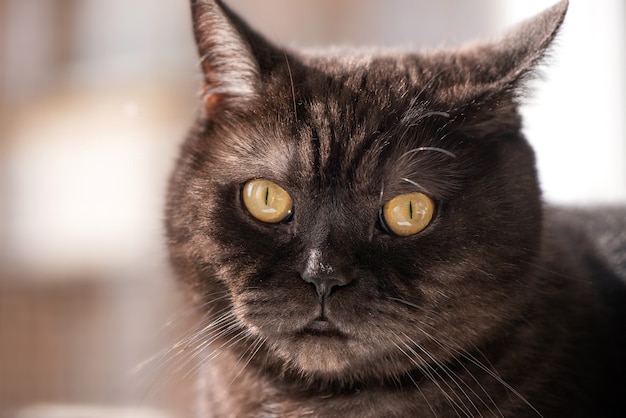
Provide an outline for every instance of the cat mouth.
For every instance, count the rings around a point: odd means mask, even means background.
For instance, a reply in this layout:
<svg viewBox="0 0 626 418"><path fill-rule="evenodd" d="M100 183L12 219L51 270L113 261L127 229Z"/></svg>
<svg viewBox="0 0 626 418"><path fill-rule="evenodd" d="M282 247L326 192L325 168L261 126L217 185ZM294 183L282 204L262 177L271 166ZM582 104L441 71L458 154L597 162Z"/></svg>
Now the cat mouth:
<svg viewBox="0 0 626 418"><path fill-rule="evenodd" d="M331 322L326 319L321 318L317 318L309 323L304 327L297 332L297 335L302 337L309 336L317 337L336 338L346 338L345 334L344 334L335 326Z"/></svg>

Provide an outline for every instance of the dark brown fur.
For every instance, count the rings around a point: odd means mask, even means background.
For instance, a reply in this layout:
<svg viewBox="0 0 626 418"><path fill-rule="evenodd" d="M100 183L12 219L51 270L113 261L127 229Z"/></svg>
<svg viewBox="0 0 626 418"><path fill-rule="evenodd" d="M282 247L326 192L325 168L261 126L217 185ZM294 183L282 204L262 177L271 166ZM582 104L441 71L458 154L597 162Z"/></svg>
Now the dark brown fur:
<svg viewBox="0 0 626 418"><path fill-rule="evenodd" d="M560 3L522 26L499 42L452 51L401 54L372 51L314 55L279 49L268 43L219 2L192 0L195 29L205 77L201 113L185 144L171 182L166 213L171 259L192 300L206 311L206 329L189 341L206 350L197 374L208 386L198 395L206 406L198 415L221 417L448 417L455 416L558 417L623 416L624 332L626 210L613 209L609 218L598 212L549 209L542 205L532 150L522 135L517 105L526 81L543 58L565 15L567 2ZM380 205L397 195L417 190L427 194L437 203L435 220L420 234L403 238L388 235L378 223ZM241 202L241 186L253 177L271 179L290 193L295 204L293 220L279 224L263 224L249 216ZM312 285L301 278L315 251L317 264L329 267L344 280L321 305ZM321 314L327 318L330 329L315 331L310 326Z"/></svg>

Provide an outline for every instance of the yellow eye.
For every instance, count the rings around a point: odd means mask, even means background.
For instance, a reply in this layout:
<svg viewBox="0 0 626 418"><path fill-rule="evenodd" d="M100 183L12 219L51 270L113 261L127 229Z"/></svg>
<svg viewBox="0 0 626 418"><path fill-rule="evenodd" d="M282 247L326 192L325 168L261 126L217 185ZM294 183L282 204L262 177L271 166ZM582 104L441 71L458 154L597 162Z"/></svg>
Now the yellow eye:
<svg viewBox="0 0 626 418"><path fill-rule="evenodd" d="M282 188L276 184L270 181L262 179L253 179L245 183L243 190L243 200L244 204L251 215L262 222L271 223L278 223L285 220L292 214L293 208L293 204L291 196Z"/></svg>
<svg viewBox="0 0 626 418"><path fill-rule="evenodd" d="M398 196L385 203L382 210L382 220L386 228L395 235L402 236L408 236L416 234L426 228L432 219L434 212L434 202L427 196L421 193L412 193Z"/></svg>

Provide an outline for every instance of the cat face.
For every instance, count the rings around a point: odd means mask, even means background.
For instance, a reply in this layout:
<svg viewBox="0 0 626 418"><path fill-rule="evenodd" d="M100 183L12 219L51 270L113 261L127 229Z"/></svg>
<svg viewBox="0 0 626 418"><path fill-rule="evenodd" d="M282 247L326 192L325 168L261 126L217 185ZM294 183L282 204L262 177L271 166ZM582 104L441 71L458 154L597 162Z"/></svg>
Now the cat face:
<svg viewBox="0 0 626 418"><path fill-rule="evenodd" d="M205 73L204 103L194 129L185 143L171 183L168 200L167 223L171 257L179 275L198 302L206 304L210 320L241 337L229 346L238 351L263 350L265 363L326 380L351 381L373 376L390 377L420 366L448 360L462 351L470 351L516 318L530 292L533 265L539 251L541 231L540 199L532 151L522 136L515 100L521 85L550 42L562 19L564 8L555 7L499 43L464 50L426 54L398 54L306 55L280 50L263 40L225 7L209 1L195 1L193 7L197 39Z"/></svg>

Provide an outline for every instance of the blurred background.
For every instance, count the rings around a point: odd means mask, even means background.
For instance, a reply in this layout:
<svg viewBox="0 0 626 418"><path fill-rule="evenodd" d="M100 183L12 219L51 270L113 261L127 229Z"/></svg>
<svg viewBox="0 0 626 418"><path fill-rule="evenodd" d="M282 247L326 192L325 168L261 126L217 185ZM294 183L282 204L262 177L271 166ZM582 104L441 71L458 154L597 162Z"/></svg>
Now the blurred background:
<svg viewBox="0 0 626 418"><path fill-rule="evenodd" d="M199 78L187 0L0 0L0 416L25 418L118 416L139 417L186 417L193 413L191 378L165 370L167 361L159 358L140 368L136 367L179 339L189 321L166 264L161 222L164 188L178 147L194 115ZM558 203L592 204L626 202L626 3L620 0L571 0L570 11L551 65L524 110L527 135L536 148L546 200ZM227 2L270 38L282 44L307 46L339 44L399 46L455 46L470 40L493 38L515 23L553 4L553 0L386 0L232 0Z"/></svg>

